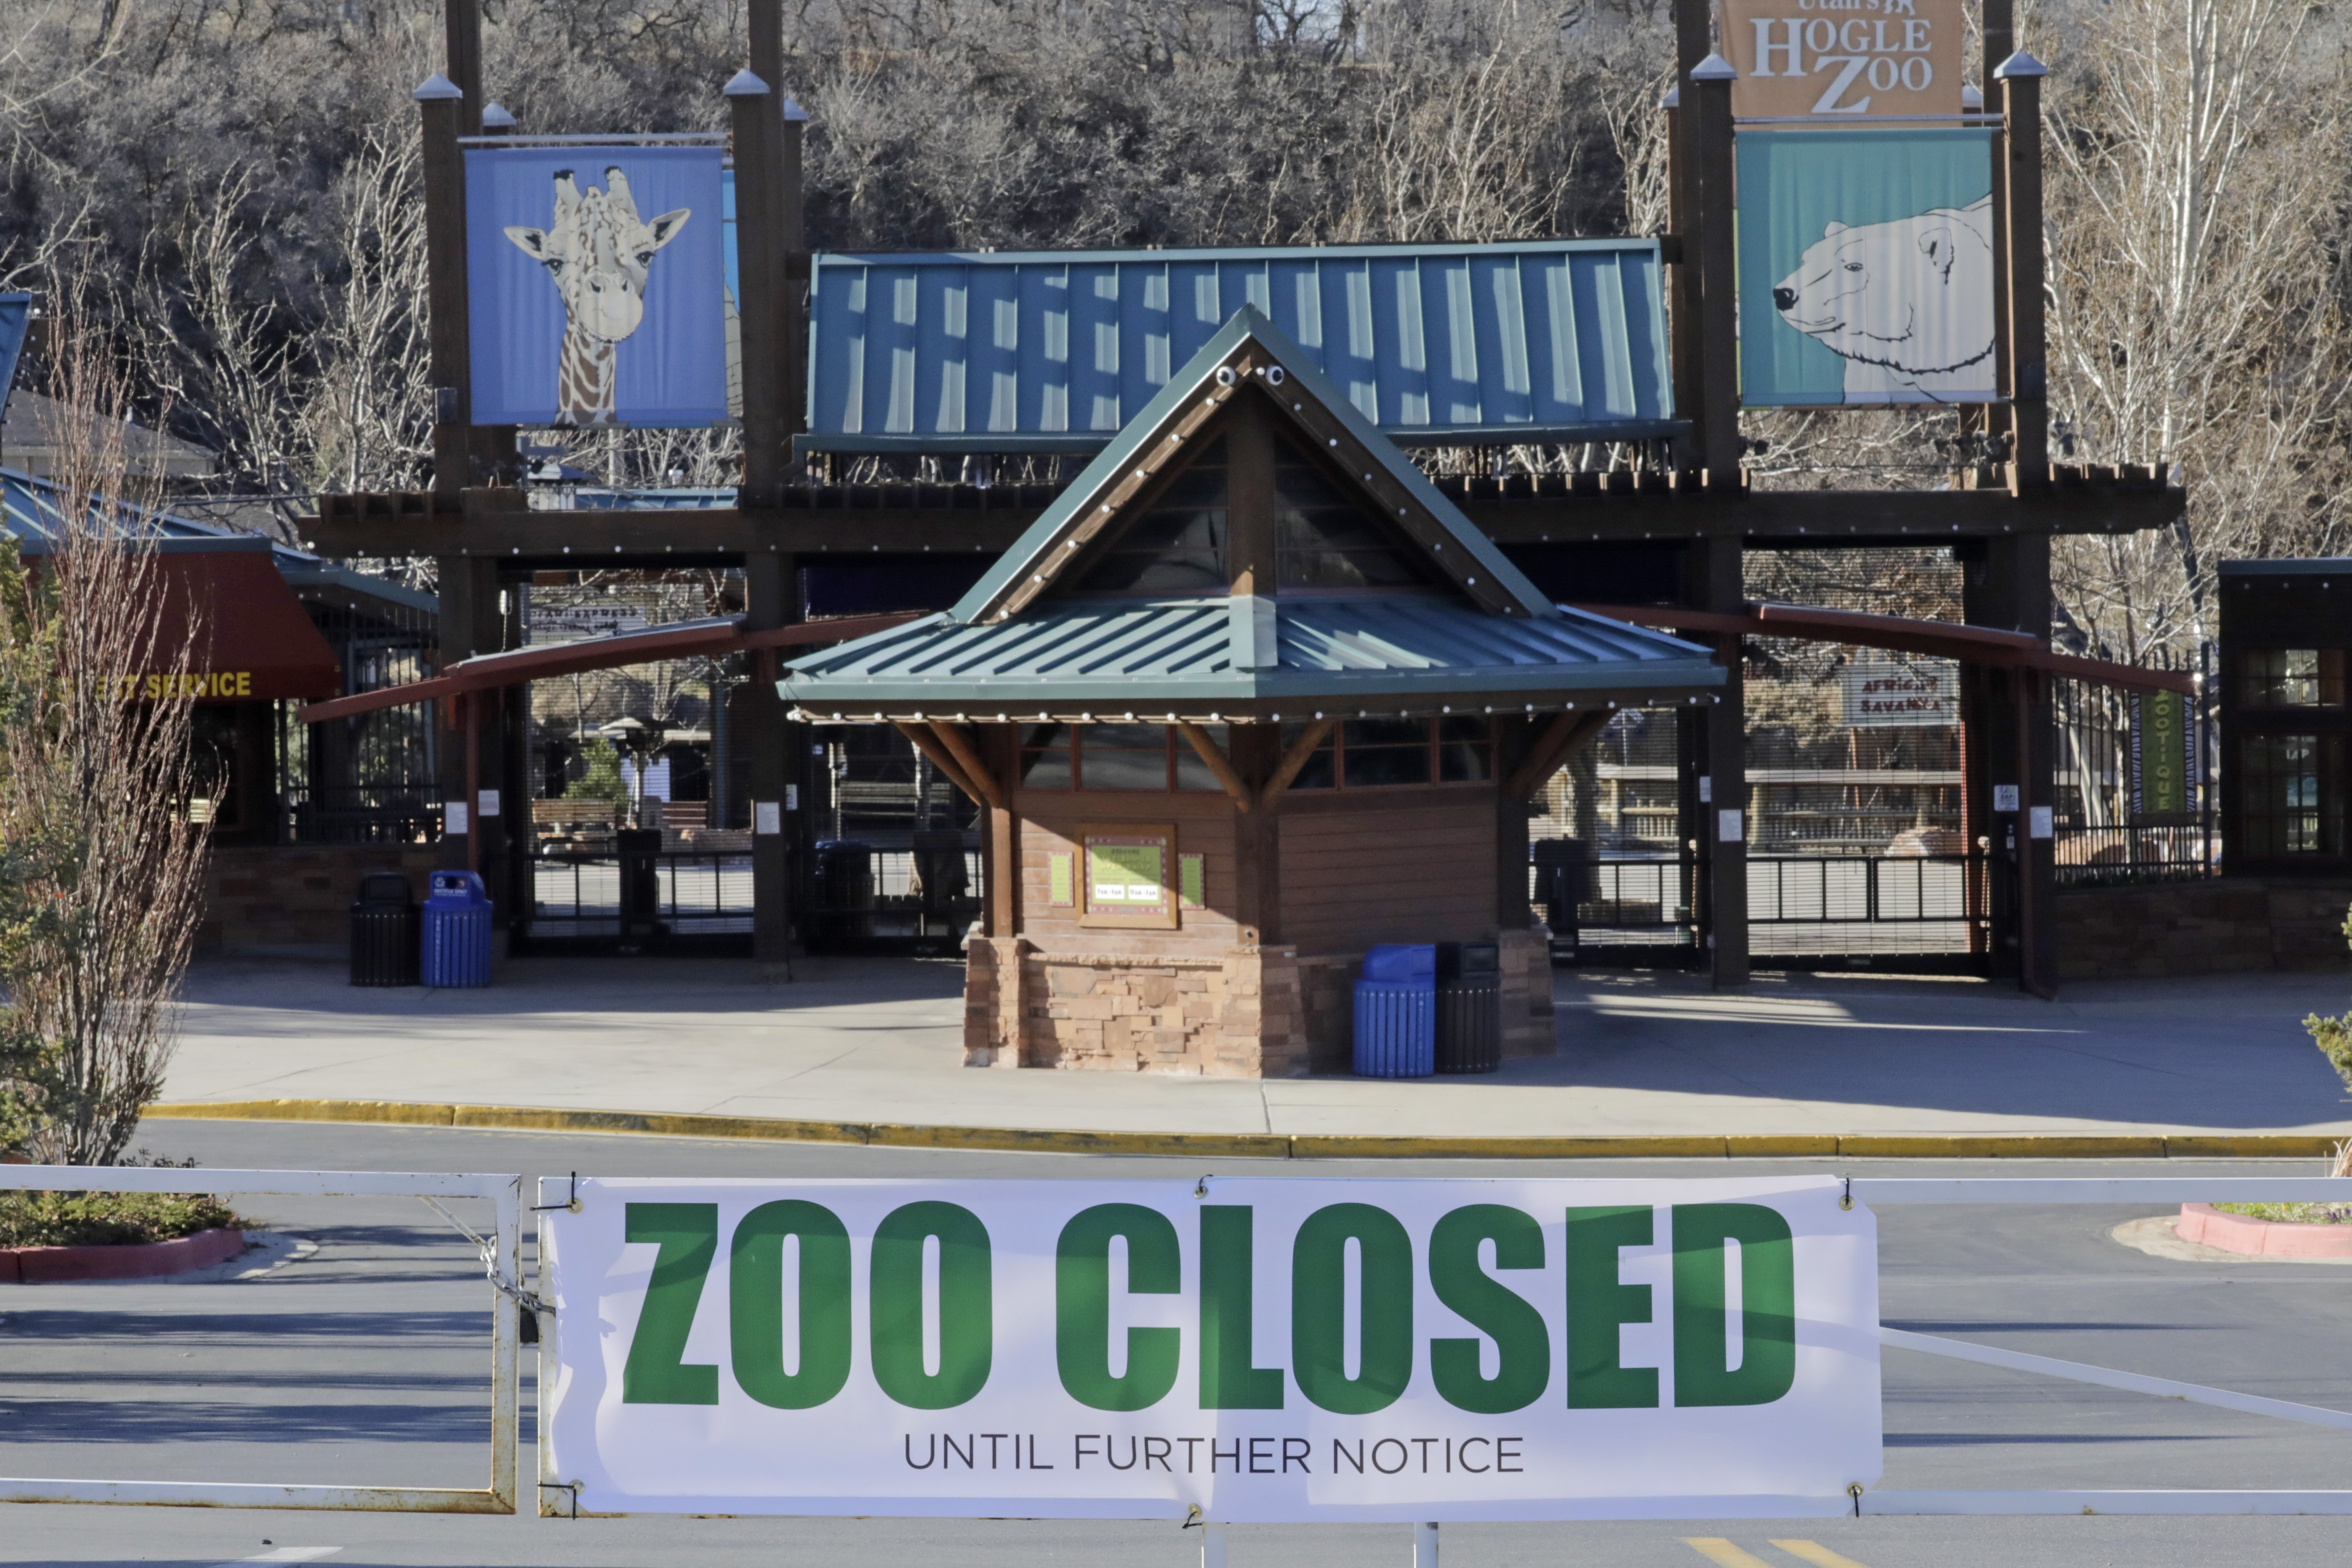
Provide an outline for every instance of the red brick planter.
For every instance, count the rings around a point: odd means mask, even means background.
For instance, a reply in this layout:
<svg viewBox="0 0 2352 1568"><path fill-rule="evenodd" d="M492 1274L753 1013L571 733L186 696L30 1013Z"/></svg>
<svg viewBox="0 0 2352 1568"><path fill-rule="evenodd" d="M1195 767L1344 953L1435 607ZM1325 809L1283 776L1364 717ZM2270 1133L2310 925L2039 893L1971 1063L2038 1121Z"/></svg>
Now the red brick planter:
<svg viewBox="0 0 2352 1568"><path fill-rule="evenodd" d="M2352 1258L2352 1225L2280 1222L2218 1211L2211 1205L2186 1203L2174 1230L2179 1238L2248 1256L2311 1258Z"/></svg>
<svg viewBox="0 0 2352 1568"><path fill-rule="evenodd" d="M205 1268L238 1255L246 1247L244 1232L231 1228L212 1228L175 1240L142 1245L0 1248L0 1284L38 1284L159 1277Z"/></svg>

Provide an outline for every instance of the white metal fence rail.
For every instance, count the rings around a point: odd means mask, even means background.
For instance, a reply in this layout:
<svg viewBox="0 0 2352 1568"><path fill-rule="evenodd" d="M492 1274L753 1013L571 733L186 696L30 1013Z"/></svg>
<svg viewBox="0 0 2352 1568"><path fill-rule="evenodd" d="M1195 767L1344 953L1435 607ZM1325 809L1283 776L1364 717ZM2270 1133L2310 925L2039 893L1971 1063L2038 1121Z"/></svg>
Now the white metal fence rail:
<svg viewBox="0 0 2352 1568"><path fill-rule="evenodd" d="M517 1512L519 1310L538 1304L517 1282L522 1177L509 1175L0 1166L0 1189L420 1197L457 1223L436 1199L483 1199L496 1205L492 1236L465 1232L481 1247L493 1291L491 1478L486 1489L0 1479L0 1501L174 1504L194 1506L493 1513ZM1853 1178L1843 1201L1876 1208L1906 1205L2119 1204L2352 1202L2352 1178L2165 1176L2093 1178ZM1870 1490L1855 1489L1856 1515L2235 1514L2352 1514L2352 1489ZM2352 1414L1882 1327L1881 1343L1895 1348L2350 1431ZM1819 1510L1812 1499L1720 1499L1769 1518ZM552 1367L558 1325L548 1311L540 1344L542 1376ZM1223 1528L1214 1524L1203 1538L1203 1561L1223 1557ZM1638 1516L1673 1518L1672 1500L1645 1499ZM1434 1526L1416 1531L1416 1557L1435 1554ZM567 1203L562 1184L548 1180L541 1202ZM540 1512L565 1512L565 1499L541 1495Z"/></svg>
<svg viewBox="0 0 2352 1568"><path fill-rule="evenodd" d="M489 1485L483 1489L0 1478L0 1503L46 1502L462 1513L516 1512L518 1427L519 1312L516 1289L522 1179L518 1175L394 1173L0 1165L0 1189L232 1194L415 1197L457 1224L438 1199L482 1199L495 1205L494 1230L486 1237L459 1226L481 1250L492 1289L492 1429Z"/></svg>

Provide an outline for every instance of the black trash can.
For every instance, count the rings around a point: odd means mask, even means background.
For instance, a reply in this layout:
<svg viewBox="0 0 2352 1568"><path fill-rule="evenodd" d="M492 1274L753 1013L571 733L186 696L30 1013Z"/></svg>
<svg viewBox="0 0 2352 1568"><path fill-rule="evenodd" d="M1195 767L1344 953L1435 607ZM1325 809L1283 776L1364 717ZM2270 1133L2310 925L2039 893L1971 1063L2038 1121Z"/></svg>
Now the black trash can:
<svg viewBox="0 0 2352 1568"><path fill-rule="evenodd" d="M625 944L646 942L666 934L667 927L660 921L661 903L658 858L662 850L663 834L660 828L619 829L615 836L619 867L622 939Z"/></svg>
<svg viewBox="0 0 2352 1568"><path fill-rule="evenodd" d="M1554 960L1573 963L1580 954L1579 908L1591 894L1594 875L1584 842L1572 838L1534 840L1530 845L1530 858L1536 869L1536 905L1543 910L1550 934L1550 953Z"/></svg>
<svg viewBox="0 0 2352 1568"><path fill-rule="evenodd" d="M814 922L820 941L831 943L853 943L870 939L874 931L875 889L872 846L859 841L827 840L814 845L815 911Z"/></svg>
<svg viewBox="0 0 2352 1568"><path fill-rule="evenodd" d="M1501 1058L1499 947L1495 942L1439 943L1436 995L1435 1069L1438 1074L1480 1074L1498 1071Z"/></svg>
<svg viewBox="0 0 2352 1568"><path fill-rule="evenodd" d="M356 986L411 987L419 984L419 910L407 877L399 873L374 873L362 878L357 898L350 907L350 984Z"/></svg>

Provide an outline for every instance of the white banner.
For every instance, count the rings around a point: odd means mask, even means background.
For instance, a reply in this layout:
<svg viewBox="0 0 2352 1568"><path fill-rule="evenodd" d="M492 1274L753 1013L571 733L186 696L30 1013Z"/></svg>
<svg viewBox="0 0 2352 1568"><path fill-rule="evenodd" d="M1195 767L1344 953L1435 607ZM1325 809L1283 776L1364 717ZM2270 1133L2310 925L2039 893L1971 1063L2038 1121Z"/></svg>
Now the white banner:
<svg viewBox="0 0 2352 1568"><path fill-rule="evenodd" d="M1826 1515L1849 1510L1848 1485L1878 1479L1881 1441L1874 1220L1827 1176L1697 1180L727 1181L582 1179L577 1211L544 1213L541 1237L552 1326L551 1481L576 1486L582 1512L1074 1517L1280 1521Z"/></svg>

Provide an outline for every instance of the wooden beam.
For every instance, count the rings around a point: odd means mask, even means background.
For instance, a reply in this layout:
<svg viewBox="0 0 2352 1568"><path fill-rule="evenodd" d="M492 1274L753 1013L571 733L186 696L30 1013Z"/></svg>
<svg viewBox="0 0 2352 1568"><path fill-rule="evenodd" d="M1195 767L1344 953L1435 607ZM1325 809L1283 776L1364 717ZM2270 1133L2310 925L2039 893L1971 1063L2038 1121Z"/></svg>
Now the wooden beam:
<svg viewBox="0 0 2352 1568"><path fill-rule="evenodd" d="M1252 793L1212 738L1198 724L1179 720L1175 727L1211 770L1221 784L1244 814L1252 809Z"/></svg>
<svg viewBox="0 0 2352 1568"><path fill-rule="evenodd" d="M2168 485L2058 483L2020 497L2000 489L1921 491L1747 491L1735 499L1684 489L1643 492L1550 494L1459 500L1460 508L1486 535L1506 545L1637 541L1669 542L1712 536L1824 546L1880 543L1919 544L2033 533L2086 535L2126 533L2172 526L2185 510L2185 491Z"/></svg>
<svg viewBox="0 0 2352 1568"><path fill-rule="evenodd" d="M1322 720L1312 722L1285 753L1260 796L1259 804L1270 814L1313 754L1336 728L1337 721Z"/></svg>
<svg viewBox="0 0 2352 1568"><path fill-rule="evenodd" d="M454 498L472 483L465 184L460 136L466 133L468 111L478 124L478 110L452 89L419 88L419 99L426 251L429 374L434 389L433 489L436 495ZM418 553L446 553L438 545Z"/></svg>
<svg viewBox="0 0 2352 1568"><path fill-rule="evenodd" d="M1695 159L1698 191L1700 404L1697 443L1707 490L1725 494L1737 493L1741 482L1742 439L1738 431L1738 353L1734 217L1734 141L1730 68L1717 58L1685 77L1686 100L1695 89L1697 99L1696 118L1685 123L1696 131Z"/></svg>
<svg viewBox="0 0 2352 1568"><path fill-rule="evenodd" d="M960 762L931 731L931 726L907 721L893 723L951 784L977 804L985 806L999 806L1001 803L994 792L983 794Z"/></svg>
<svg viewBox="0 0 2352 1568"><path fill-rule="evenodd" d="M784 281L782 216L779 212L778 94L775 84L755 67L726 86L737 174L738 247L740 278L739 317L741 424L743 448L740 503L752 507L772 507L780 496L786 434L783 422ZM764 8L772 12L775 0L764 0Z"/></svg>
<svg viewBox="0 0 2352 1568"><path fill-rule="evenodd" d="M997 779L973 742L956 723L935 720L929 727L955 757L988 805L998 809L1004 809L1007 804Z"/></svg>
<svg viewBox="0 0 2352 1568"><path fill-rule="evenodd" d="M2010 357L2011 488L2019 491L2037 489L2049 481L2047 377L2044 324L2042 152L2039 102L2042 66L2021 51L1996 68L2003 89L2007 262L2008 353Z"/></svg>
<svg viewBox="0 0 2352 1568"><path fill-rule="evenodd" d="M1615 714L1605 710L1563 711L1547 725L1503 787L1506 797L1522 801L1529 799L1574 753L1600 734Z"/></svg>

